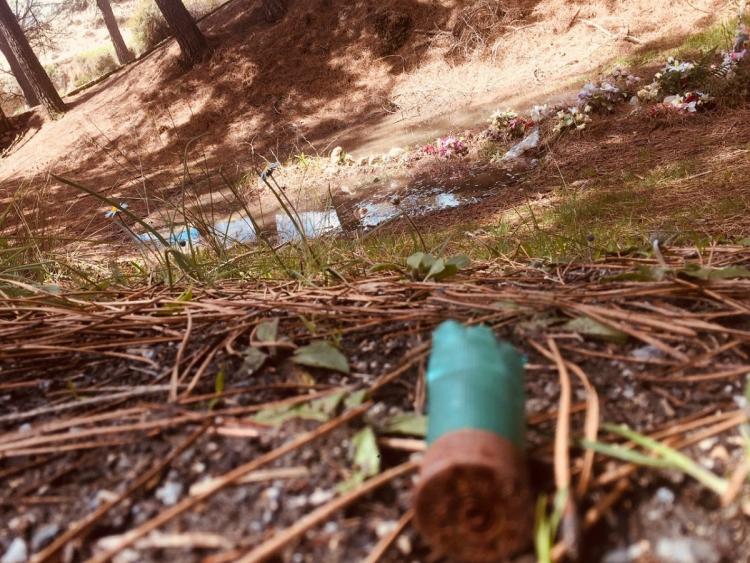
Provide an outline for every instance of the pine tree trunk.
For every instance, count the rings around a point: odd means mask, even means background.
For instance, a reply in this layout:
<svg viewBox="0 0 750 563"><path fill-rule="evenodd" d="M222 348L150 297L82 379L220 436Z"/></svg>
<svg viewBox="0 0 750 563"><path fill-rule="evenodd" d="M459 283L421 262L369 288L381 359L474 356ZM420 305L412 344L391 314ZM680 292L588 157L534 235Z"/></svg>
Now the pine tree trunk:
<svg viewBox="0 0 750 563"><path fill-rule="evenodd" d="M263 0L263 5L266 16L266 21L269 23L274 23L280 21L286 13L286 4L285 0Z"/></svg>
<svg viewBox="0 0 750 563"><path fill-rule="evenodd" d="M13 75L22 91L28 107L34 107L40 103L38 98L21 68L20 64L11 50L2 33L0 33L0 51L6 59Z"/></svg>
<svg viewBox="0 0 750 563"><path fill-rule="evenodd" d="M51 115L65 112L65 106L55 88L52 82L33 51L20 27L15 15L9 6L6 0L0 0L0 31L19 64L20 68L40 102Z"/></svg>
<svg viewBox="0 0 750 563"><path fill-rule="evenodd" d="M181 0L155 0L157 5L164 16L173 34L180 46L185 64L191 65L201 61L209 54L209 47L204 37L190 14L185 7Z"/></svg>
<svg viewBox="0 0 750 563"><path fill-rule="evenodd" d="M97 5L102 14L113 44L119 63L123 65L133 60L134 56L125 43L120 31L109 0L97 0Z"/></svg>
<svg viewBox="0 0 750 563"><path fill-rule="evenodd" d="M5 114L0 106L0 134L4 134L12 129L12 125L10 121Z"/></svg>

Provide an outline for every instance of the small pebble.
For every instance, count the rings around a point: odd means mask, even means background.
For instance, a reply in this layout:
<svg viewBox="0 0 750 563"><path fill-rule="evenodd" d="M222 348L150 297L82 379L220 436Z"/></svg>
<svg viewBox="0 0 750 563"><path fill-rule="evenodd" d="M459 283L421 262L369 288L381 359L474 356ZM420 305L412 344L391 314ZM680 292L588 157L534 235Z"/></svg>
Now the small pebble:
<svg viewBox="0 0 750 563"><path fill-rule="evenodd" d="M650 345L647 345L636 349L632 351L631 356L641 361L655 359L659 359L663 357L663 352L655 347Z"/></svg>
<svg viewBox="0 0 750 563"><path fill-rule="evenodd" d="M698 446L703 452L711 450L718 442L718 438L714 437L710 437L712 438L707 438L699 442Z"/></svg>
<svg viewBox="0 0 750 563"><path fill-rule="evenodd" d="M137 563L142 560L142 556L140 552L134 549L125 549L113 557L112 560L113 563Z"/></svg>
<svg viewBox="0 0 750 563"><path fill-rule="evenodd" d="M650 545L648 541L644 540L643 541L636 543L624 548L620 548L610 551L603 556L602 563L630 563L637 561L649 551Z"/></svg>
<svg viewBox="0 0 750 563"><path fill-rule="evenodd" d="M381 521L376 524L375 528L375 532L378 538L382 538L389 534L394 530L397 525L397 521Z"/></svg>
<svg viewBox="0 0 750 563"><path fill-rule="evenodd" d="M332 491L327 491L317 488L308 499L310 504L315 506L323 504L327 502L333 498L335 493Z"/></svg>
<svg viewBox="0 0 750 563"><path fill-rule="evenodd" d="M398 537L396 541L396 546L399 551L404 555L409 555L412 550L412 544L410 539L407 535L403 534Z"/></svg>
<svg viewBox="0 0 750 563"><path fill-rule="evenodd" d="M655 499L660 503L667 506L672 506L675 500L675 496L674 492L670 489L665 487L660 487L656 492Z"/></svg>
<svg viewBox="0 0 750 563"><path fill-rule="evenodd" d="M36 552L49 545L60 532L60 526L55 523L50 523L41 527L32 535L31 546L33 552Z"/></svg>
<svg viewBox="0 0 750 563"><path fill-rule="evenodd" d="M695 538L685 537L662 537L657 542L655 550L656 557L663 563L719 563L721 556L713 545L707 541Z"/></svg>
<svg viewBox="0 0 750 563"><path fill-rule="evenodd" d="M26 563L28 556L28 549L25 541L21 538L16 537L11 543L8 549L0 560L0 563Z"/></svg>
<svg viewBox="0 0 750 563"><path fill-rule="evenodd" d="M183 492L184 487L182 483L170 481L168 481L158 489L155 494L156 498L162 502L166 506L173 506L178 502Z"/></svg>

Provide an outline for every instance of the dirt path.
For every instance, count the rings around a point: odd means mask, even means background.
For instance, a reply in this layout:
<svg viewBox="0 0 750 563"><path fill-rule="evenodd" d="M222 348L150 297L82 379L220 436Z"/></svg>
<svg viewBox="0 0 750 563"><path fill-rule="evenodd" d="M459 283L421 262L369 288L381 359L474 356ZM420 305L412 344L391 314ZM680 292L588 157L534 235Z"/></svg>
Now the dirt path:
<svg viewBox="0 0 750 563"><path fill-rule="evenodd" d="M230 561L279 537L281 561L364 561L412 504L413 465L404 466L424 449L423 430L393 431L394 415L421 413L425 404L423 364L432 328L446 318L486 323L527 355L526 382L530 469L536 493L552 493L552 445L560 388L556 364L538 352L554 338L565 360L580 367L598 394L602 422L623 423L680 448L715 475L727 475L742 461L743 445L736 428L746 420L741 407L750 341L747 280L701 280L686 272L700 263L700 249L684 248L666 257L674 271L660 282L612 281L612 276L658 266L658 261L632 256L561 269L522 266L508 262L480 265L443 284L411 282L395 276L369 278L335 287L301 288L289 283L255 285L247 281L194 290L188 301L179 289L145 287L135 291L0 297L0 484L6 493L0 505L0 554L19 541L30 551L69 549L76 561L115 549L118 561ZM579 545L583 561L598 561L630 548L655 561L678 549L700 561L744 561L750 554L750 537L740 500L720 510L717 495L679 472L636 467L601 455L594 464L591 478L582 486L583 450L570 448L578 515L596 514L583 529ZM356 474L354 436L367 425L374 429L384 481L378 490L339 506L343 485ZM292 349L336 335L350 367L346 373L304 367L292 361ZM437 556L409 524L382 561L435 561ZM750 264L748 247L716 246L712 251L713 268ZM589 395L575 379L571 420L573 443L582 435ZM259 324L274 317L279 321L274 353L259 338ZM309 514L331 510L301 535L286 535L286 530ZM265 355L262 365L250 361L250 343ZM323 397L330 398L305 410L291 407ZM593 316L610 326L609 332L590 322ZM359 408L363 397L349 392L367 390L369 399ZM616 441L602 429L599 440Z"/></svg>

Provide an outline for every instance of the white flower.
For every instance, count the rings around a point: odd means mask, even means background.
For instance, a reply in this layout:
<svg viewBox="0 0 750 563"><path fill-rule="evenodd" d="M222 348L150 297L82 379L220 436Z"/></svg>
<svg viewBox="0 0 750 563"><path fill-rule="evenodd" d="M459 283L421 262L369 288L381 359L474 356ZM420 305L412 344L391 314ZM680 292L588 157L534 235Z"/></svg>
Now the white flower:
<svg viewBox="0 0 750 563"><path fill-rule="evenodd" d="M119 214L123 210L128 208L128 203L120 203L119 206L111 206L104 214L106 218L113 218Z"/></svg>

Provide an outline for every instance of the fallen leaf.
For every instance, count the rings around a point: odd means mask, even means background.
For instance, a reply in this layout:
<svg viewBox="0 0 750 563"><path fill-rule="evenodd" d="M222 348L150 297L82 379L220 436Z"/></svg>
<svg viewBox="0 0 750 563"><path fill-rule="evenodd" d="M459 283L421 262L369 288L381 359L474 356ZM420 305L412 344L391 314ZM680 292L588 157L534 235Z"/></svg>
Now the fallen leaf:
<svg viewBox="0 0 750 563"><path fill-rule="evenodd" d="M377 445L377 439L375 433L371 427L367 426L356 434L352 439L352 445L354 450L353 457L353 461L355 469L351 476L343 482L337 486L338 492L345 492L355 488L369 478L379 473L381 464L381 455Z"/></svg>
<svg viewBox="0 0 750 563"><path fill-rule="evenodd" d="M731 266L723 268L709 268L695 264L691 264L680 270L680 273L703 280L729 279L744 278L750 278L750 270L743 266Z"/></svg>
<svg viewBox="0 0 750 563"><path fill-rule="evenodd" d="M225 374L223 369L220 369L216 376L214 383L214 392L218 395L223 394L225 387ZM220 400L217 396L209 402L208 408L209 412L213 410Z"/></svg>
<svg viewBox="0 0 750 563"><path fill-rule="evenodd" d="M635 271L623 273L606 279L609 281L662 281L666 278L668 274L672 273L671 269L658 266L657 267L639 266Z"/></svg>
<svg viewBox="0 0 750 563"><path fill-rule="evenodd" d="M562 326L563 330L597 338L608 341L619 343L623 343L627 341L628 335L618 330L612 328L589 317L579 317L569 321Z"/></svg>
<svg viewBox="0 0 750 563"><path fill-rule="evenodd" d="M347 359L338 349L328 342L320 341L298 349L294 353L293 361L298 364L316 368L326 369L346 374L350 374L350 367Z"/></svg>
<svg viewBox="0 0 750 563"><path fill-rule="evenodd" d="M400 434L412 436L423 437L427 435L427 417L415 412L399 413L386 421L383 427L383 432L389 434Z"/></svg>
<svg viewBox="0 0 750 563"><path fill-rule="evenodd" d="M344 403L346 408L353 408L362 405L367 397L368 389L363 389L356 391L349 394Z"/></svg>
<svg viewBox="0 0 750 563"><path fill-rule="evenodd" d="M256 329L255 336L258 342L276 342L278 338L278 333L279 319L275 317L274 319L260 323Z"/></svg>
<svg viewBox="0 0 750 563"><path fill-rule="evenodd" d="M354 462L366 478L377 474L380 470L380 464L381 458L375 433L371 427L367 426L355 435L352 439L352 443L355 449L354 458Z"/></svg>
<svg viewBox="0 0 750 563"><path fill-rule="evenodd" d="M243 351L243 361L242 370L247 375L251 375L259 370L267 359L267 355L258 348L252 346Z"/></svg>
<svg viewBox="0 0 750 563"><path fill-rule="evenodd" d="M274 426L278 426L292 419L298 419L311 420L319 422L325 422L333 417L342 401L347 395L347 391L340 391L306 403L295 405L283 405L264 409L258 412L252 419L259 423Z"/></svg>

